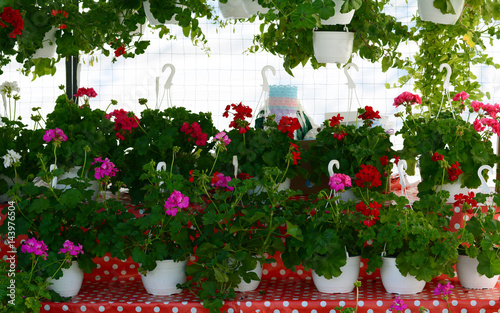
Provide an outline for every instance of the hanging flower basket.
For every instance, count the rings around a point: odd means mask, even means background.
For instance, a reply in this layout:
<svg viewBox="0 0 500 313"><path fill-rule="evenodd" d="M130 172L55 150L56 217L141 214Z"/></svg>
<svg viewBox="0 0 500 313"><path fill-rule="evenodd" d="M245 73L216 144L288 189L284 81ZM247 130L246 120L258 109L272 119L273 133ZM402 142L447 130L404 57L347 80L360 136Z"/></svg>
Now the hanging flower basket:
<svg viewBox="0 0 500 313"><path fill-rule="evenodd" d="M421 20L433 22L439 24L443 24L454 25L458 20L462 12L464 5L464 0L450 0L452 4L456 14L444 14L437 8L433 7L433 0L418 0L418 10Z"/></svg>
<svg viewBox="0 0 500 313"><path fill-rule="evenodd" d="M354 33L346 31L313 31L313 45L315 58L320 63L347 63L351 57L354 39Z"/></svg>

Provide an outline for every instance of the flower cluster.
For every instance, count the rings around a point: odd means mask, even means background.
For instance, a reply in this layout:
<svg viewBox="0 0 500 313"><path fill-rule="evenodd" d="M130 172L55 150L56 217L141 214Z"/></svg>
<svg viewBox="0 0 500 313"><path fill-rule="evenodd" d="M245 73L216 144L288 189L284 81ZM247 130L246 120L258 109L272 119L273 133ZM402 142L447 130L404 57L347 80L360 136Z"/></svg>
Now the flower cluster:
<svg viewBox="0 0 500 313"><path fill-rule="evenodd" d="M61 129L57 128L53 129L50 129L46 130L45 135L44 133L43 140L47 143L48 143L52 141L55 143L59 143L65 141L67 141L67 137Z"/></svg>
<svg viewBox="0 0 500 313"><path fill-rule="evenodd" d="M438 285L434 290L434 295L438 295L442 294L445 297L447 297L453 292L450 290L454 288L454 285L449 282L448 282L444 285L443 285L440 283L438 283Z"/></svg>
<svg viewBox="0 0 500 313"><path fill-rule="evenodd" d="M102 157L96 157L98 158L94 158L94 162L91 163L91 165L98 164L96 163L101 163L101 165L95 168L95 172L94 177L98 180L106 177L114 177L116 173L118 170L115 166L108 158L102 159Z"/></svg>
<svg viewBox="0 0 500 313"><path fill-rule="evenodd" d="M302 158L299 156L301 155L299 151L298 146L295 144L290 142L290 150L293 160L293 165L297 165L298 164L297 161Z"/></svg>
<svg viewBox="0 0 500 313"><path fill-rule="evenodd" d="M396 107L398 107L401 105L406 106L410 106L416 104L421 104L421 98L419 95L408 92L406 91L404 92L394 99L394 103L392 104Z"/></svg>
<svg viewBox="0 0 500 313"><path fill-rule="evenodd" d="M299 129L301 127L299 122L297 118L287 117L289 116L284 116L280 119L278 127L276 128L283 133L287 133L289 138L292 139L294 138L294 132Z"/></svg>
<svg viewBox="0 0 500 313"><path fill-rule="evenodd" d="M13 150L9 149L8 148L7 153L4 157L3 155L4 163L4 167L7 168L12 166L16 166L16 163L20 162L21 156L21 155Z"/></svg>
<svg viewBox="0 0 500 313"><path fill-rule="evenodd" d="M349 134L343 131L341 132L336 134L336 133L333 134L333 138L337 139L339 141L343 140L343 139Z"/></svg>
<svg viewBox="0 0 500 313"><path fill-rule="evenodd" d="M381 179L380 181L381 175L375 166L362 164L360 169L359 172L355 174L356 177L355 182L358 187L362 188L366 187L368 188L372 188L381 186Z"/></svg>
<svg viewBox="0 0 500 313"><path fill-rule="evenodd" d="M459 168L460 164L457 161L451 165L452 166L448 168L448 178L450 181L454 181L458 179L458 176L464 172Z"/></svg>
<svg viewBox="0 0 500 313"><path fill-rule="evenodd" d="M66 240L63 244L63 248L60 249L60 253L67 254L68 254L71 256L76 256L79 254L84 254L83 248L81 244L79 244L75 245L74 243L69 240Z"/></svg>
<svg viewBox="0 0 500 313"><path fill-rule="evenodd" d="M492 104L484 104L480 102L476 101L472 101L471 106L474 112L478 113L478 117L474 120L473 125L477 132L484 132L482 139L489 140L493 134L500 136L500 124L497 118L499 117L500 109L500 105L498 104L490 105Z"/></svg>
<svg viewBox="0 0 500 313"><path fill-rule="evenodd" d="M379 219L380 213L379 209L383 206L375 201L372 202L368 204L368 206L363 202L359 202L356 206L356 211L362 214L366 217L364 221L362 222L365 226L370 227L376 224L376 221Z"/></svg>
<svg viewBox="0 0 500 313"><path fill-rule="evenodd" d="M223 114L223 118L224 117L228 118L230 113L233 114L233 119L230 123L229 128L239 129L239 133L246 133L249 128L249 122L244 119L252 117L252 109L248 106L243 105L241 102L237 105L235 104L227 105ZM229 112L232 108L236 113Z"/></svg>
<svg viewBox="0 0 500 313"><path fill-rule="evenodd" d="M444 160L444 156L439 154L436 152L435 151L432 157L432 161L434 161L435 162Z"/></svg>
<svg viewBox="0 0 500 313"><path fill-rule="evenodd" d="M219 187L224 187L232 191L233 189L234 191L234 187L228 187L228 182L231 181L231 177L229 176L225 176L224 174L217 172L215 172L212 177L211 180L211 186L218 188Z"/></svg>
<svg viewBox="0 0 500 313"><path fill-rule="evenodd" d="M5 28L9 26L4 23L12 24L10 25L14 28L10 34L9 32L9 37L12 38L16 38L17 35L21 36L21 32L24 27L24 21L19 11L20 10L15 10L11 7L4 7L2 13L0 13L0 27Z"/></svg>
<svg viewBox="0 0 500 313"><path fill-rule="evenodd" d="M389 310L392 311L398 311L402 312L407 309L407 305L405 304L403 299L399 298L399 296L396 296L394 300L392 305L390 306Z"/></svg>
<svg viewBox="0 0 500 313"><path fill-rule="evenodd" d="M344 117L343 117L339 114L336 115L338 116L332 116L330 120L329 118L330 126L332 127L336 125L340 125L340 123L343 119L344 121Z"/></svg>
<svg viewBox="0 0 500 313"><path fill-rule="evenodd" d="M364 125L366 126L370 126L373 124L373 120L375 119L379 119L382 117L379 115L379 111L374 111L372 106L365 106L365 108L363 109L358 109L358 113L360 113L361 114L357 117L360 118L364 121Z"/></svg>
<svg viewBox="0 0 500 313"><path fill-rule="evenodd" d="M330 188L336 192L340 192L345 190L345 188L350 187L352 186L351 181L351 177L347 175L339 173L336 173L332 176L331 176L328 184Z"/></svg>
<svg viewBox="0 0 500 313"><path fill-rule="evenodd" d="M68 13L64 11L60 10L52 10L51 13L52 16L55 17L61 15L65 18L68 18ZM67 25L62 23L57 27L60 29L66 29L67 27Z"/></svg>
<svg viewBox="0 0 500 313"><path fill-rule="evenodd" d="M21 252L26 253L32 253L35 255L41 256L45 259L47 259L48 254L47 253L48 249L46 245L42 240L38 241L34 238L29 238L31 239L26 240L21 247Z"/></svg>
<svg viewBox="0 0 500 313"><path fill-rule="evenodd" d="M380 162L383 167L387 166L388 164L389 159L388 156L384 155L385 156L380 157Z"/></svg>
<svg viewBox="0 0 500 313"><path fill-rule="evenodd" d="M192 137L196 141L196 145L201 146L202 146L206 145L207 141L207 134L203 133L200 125L196 122L194 122L190 125L186 122L181 126L180 131L190 136L190 138L188 138L188 141L192 141L191 140Z"/></svg>
<svg viewBox="0 0 500 313"><path fill-rule="evenodd" d="M456 194L455 193L454 198L455 202L454 205L456 206L463 205L463 210L469 214L472 214L475 207L476 209L477 205L477 201L474 199L475 193L471 191L466 195L462 194L464 193Z"/></svg>
<svg viewBox="0 0 500 313"><path fill-rule="evenodd" d="M139 127L140 122L136 116L132 112L128 112L122 109L116 110L110 113L105 115L106 120L112 118L110 117L115 117L115 126L114 130L117 131L116 136L118 139L123 140L125 139L124 135L127 131L131 133L133 129Z"/></svg>
<svg viewBox="0 0 500 313"><path fill-rule="evenodd" d="M4 94L8 97L11 97L12 93L15 92L19 93L20 91L20 89L17 82L16 81L10 82L6 81L0 85L0 93Z"/></svg>
<svg viewBox="0 0 500 313"><path fill-rule="evenodd" d="M181 193L180 191L174 190L166 201L164 205L166 214L171 216L175 216L177 213L179 209L187 208L189 205L189 198Z"/></svg>
<svg viewBox="0 0 500 313"><path fill-rule="evenodd" d="M93 88L88 88L82 87L78 89L76 94L74 94L74 97L84 97L84 106L88 106L89 104L89 98L93 98L97 96L97 94Z"/></svg>
<svg viewBox="0 0 500 313"><path fill-rule="evenodd" d="M227 146L231 141L226 133L226 132L223 131L218 133L214 136L214 140L221 143L225 146Z"/></svg>
<svg viewBox="0 0 500 313"><path fill-rule="evenodd" d="M123 46L123 45L119 47L115 50L114 54L115 52L115 57L118 57L125 54L126 53L125 46Z"/></svg>

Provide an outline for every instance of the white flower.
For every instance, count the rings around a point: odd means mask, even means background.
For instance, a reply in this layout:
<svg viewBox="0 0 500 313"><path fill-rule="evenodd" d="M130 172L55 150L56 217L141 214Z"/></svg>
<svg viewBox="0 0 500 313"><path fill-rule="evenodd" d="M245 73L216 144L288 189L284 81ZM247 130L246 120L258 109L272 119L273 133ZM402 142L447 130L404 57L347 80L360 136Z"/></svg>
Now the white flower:
<svg viewBox="0 0 500 313"><path fill-rule="evenodd" d="M8 95L10 95L14 92L20 93L20 89L17 82L15 81L11 82L5 81L4 83L0 85L0 93Z"/></svg>
<svg viewBox="0 0 500 313"><path fill-rule="evenodd" d="M6 168L10 167L17 162L19 162L21 158L21 155L13 150L9 150L11 149L7 150L7 153L4 157L3 155L4 163L4 167Z"/></svg>

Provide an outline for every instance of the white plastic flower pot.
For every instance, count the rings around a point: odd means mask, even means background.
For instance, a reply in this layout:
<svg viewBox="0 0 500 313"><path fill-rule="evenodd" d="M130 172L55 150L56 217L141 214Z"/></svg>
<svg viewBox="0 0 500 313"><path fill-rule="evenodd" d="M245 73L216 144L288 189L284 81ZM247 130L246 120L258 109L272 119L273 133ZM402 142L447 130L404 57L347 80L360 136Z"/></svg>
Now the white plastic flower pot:
<svg viewBox="0 0 500 313"><path fill-rule="evenodd" d="M68 269L62 268L63 276L57 279L53 280L47 279L50 283L47 287L48 290L52 290L54 291L63 297L72 297L78 294L81 288L83 281L84 273L79 267L77 261L72 261L71 265Z"/></svg>
<svg viewBox="0 0 500 313"><path fill-rule="evenodd" d="M170 260L164 260L162 261L156 261L157 265L153 271L148 271L145 275L141 273L141 279L146 290L149 294L156 295L169 295L179 293L183 290L178 288L177 289L177 284L183 284L186 280L186 274L185 272L188 260L177 262Z"/></svg>
<svg viewBox="0 0 500 313"><path fill-rule="evenodd" d="M403 276L400 272L396 265L396 258L383 257L383 264L380 270L381 279L384 287L388 293L405 294L416 294L420 292L425 288L426 282L417 280L414 276L409 275Z"/></svg>
<svg viewBox="0 0 500 313"><path fill-rule="evenodd" d="M266 13L269 11L269 8L265 8L260 5L257 0L242 0L243 7L246 13L252 16L259 13L265 14Z"/></svg>
<svg viewBox="0 0 500 313"><path fill-rule="evenodd" d="M224 18L229 19L233 19L248 18L252 16L246 12L243 5L243 0L228 0L227 3L222 3L218 1L219 8L221 13Z"/></svg>
<svg viewBox="0 0 500 313"><path fill-rule="evenodd" d="M354 39L354 33L341 31L313 31L313 47L316 60L320 63L347 63L351 57Z"/></svg>
<svg viewBox="0 0 500 313"><path fill-rule="evenodd" d="M466 255L458 255L458 262L456 265L457 275L460 283L464 288L469 289L494 289L499 279L499 275L489 278L484 275L480 275L477 271L478 261L476 258L471 258Z"/></svg>
<svg viewBox="0 0 500 313"><path fill-rule="evenodd" d="M143 3L145 13L148 20L151 25L155 25L172 24L178 24L178 21L175 20L175 14L170 20L166 20L165 23L161 23L160 21L156 19L152 13L150 8L151 6L149 1L147 0L145 0Z"/></svg>
<svg viewBox="0 0 500 313"><path fill-rule="evenodd" d="M441 24L454 25L458 20L463 10L465 0L450 0L456 13L454 14L442 14L440 10L434 7L433 4L434 0L418 0L418 9L419 15L422 21L428 21L433 22L437 24Z"/></svg>
<svg viewBox="0 0 500 313"><path fill-rule="evenodd" d="M457 180L452 183L444 184L443 185L441 190L441 186L436 186L435 188L436 192L443 190L447 191L450 193L449 197L446 202L448 203L452 203L456 202L454 196L458 194L468 194L469 190L468 188L462 188L461 185L461 176L459 176Z"/></svg>
<svg viewBox="0 0 500 313"><path fill-rule="evenodd" d="M335 6L335 15L330 18L326 20L321 20L321 24L324 25L335 25L339 24L344 25L348 24L351 22L355 12L355 10L351 10L350 12L346 13L341 13L341 8L344 2L344 0L334 0Z"/></svg>
<svg viewBox="0 0 500 313"><path fill-rule="evenodd" d="M342 273L340 276L327 279L323 276L316 275L316 271L312 270L312 275L313 281L315 285L319 292L324 293L347 293L351 292L354 288L354 283L358 280L359 276L360 260L361 260L360 256L355 256L353 257L348 257L346 264L340 269Z"/></svg>
<svg viewBox="0 0 500 313"><path fill-rule="evenodd" d="M252 280L248 283L242 280L235 289L235 291L243 292L252 291L256 290L260 284L260 279L262 278L262 274L263 268L261 263L257 261L256 268L251 271L252 272L256 273L259 279L259 280Z"/></svg>
<svg viewBox="0 0 500 313"><path fill-rule="evenodd" d="M57 48L55 34L58 28L54 27L46 33L43 39L43 45L41 48L37 49L33 55L33 59L40 58L50 58L54 56Z"/></svg>

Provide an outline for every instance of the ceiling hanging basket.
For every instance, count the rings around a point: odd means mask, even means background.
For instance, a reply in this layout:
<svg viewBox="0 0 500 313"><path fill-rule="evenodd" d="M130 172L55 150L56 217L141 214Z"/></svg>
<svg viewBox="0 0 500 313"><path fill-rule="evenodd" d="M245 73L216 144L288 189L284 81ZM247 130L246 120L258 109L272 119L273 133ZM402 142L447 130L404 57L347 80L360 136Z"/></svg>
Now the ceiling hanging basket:
<svg viewBox="0 0 500 313"><path fill-rule="evenodd" d="M325 20L322 19L321 22L322 25L338 25L336 24L344 25L348 24L351 22L354 15L355 10L352 10L347 13L341 13L341 8L344 2L344 0L334 0L335 6L335 15Z"/></svg>
<svg viewBox="0 0 500 313"><path fill-rule="evenodd" d="M317 30L313 32L313 47L316 60L320 63L347 63L351 57L354 39L354 33L346 31L321 31Z"/></svg>
<svg viewBox="0 0 500 313"><path fill-rule="evenodd" d="M434 7L433 4L434 0L418 0L418 10L420 17L422 21L428 21L433 22L437 24L441 24L454 25L458 20L463 10L465 0L450 0L452 4L456 14L443 14L439 9Z"/></svg>
<svg viewBox="0 0 500 313"><path fill-rule="evenodd" d="M233 19L248 18L252 16L246 12L243 5L243 0L228 0L227 3L221 3L220 1L218 2L220 11L223 17L227 19Z"/></svg>

